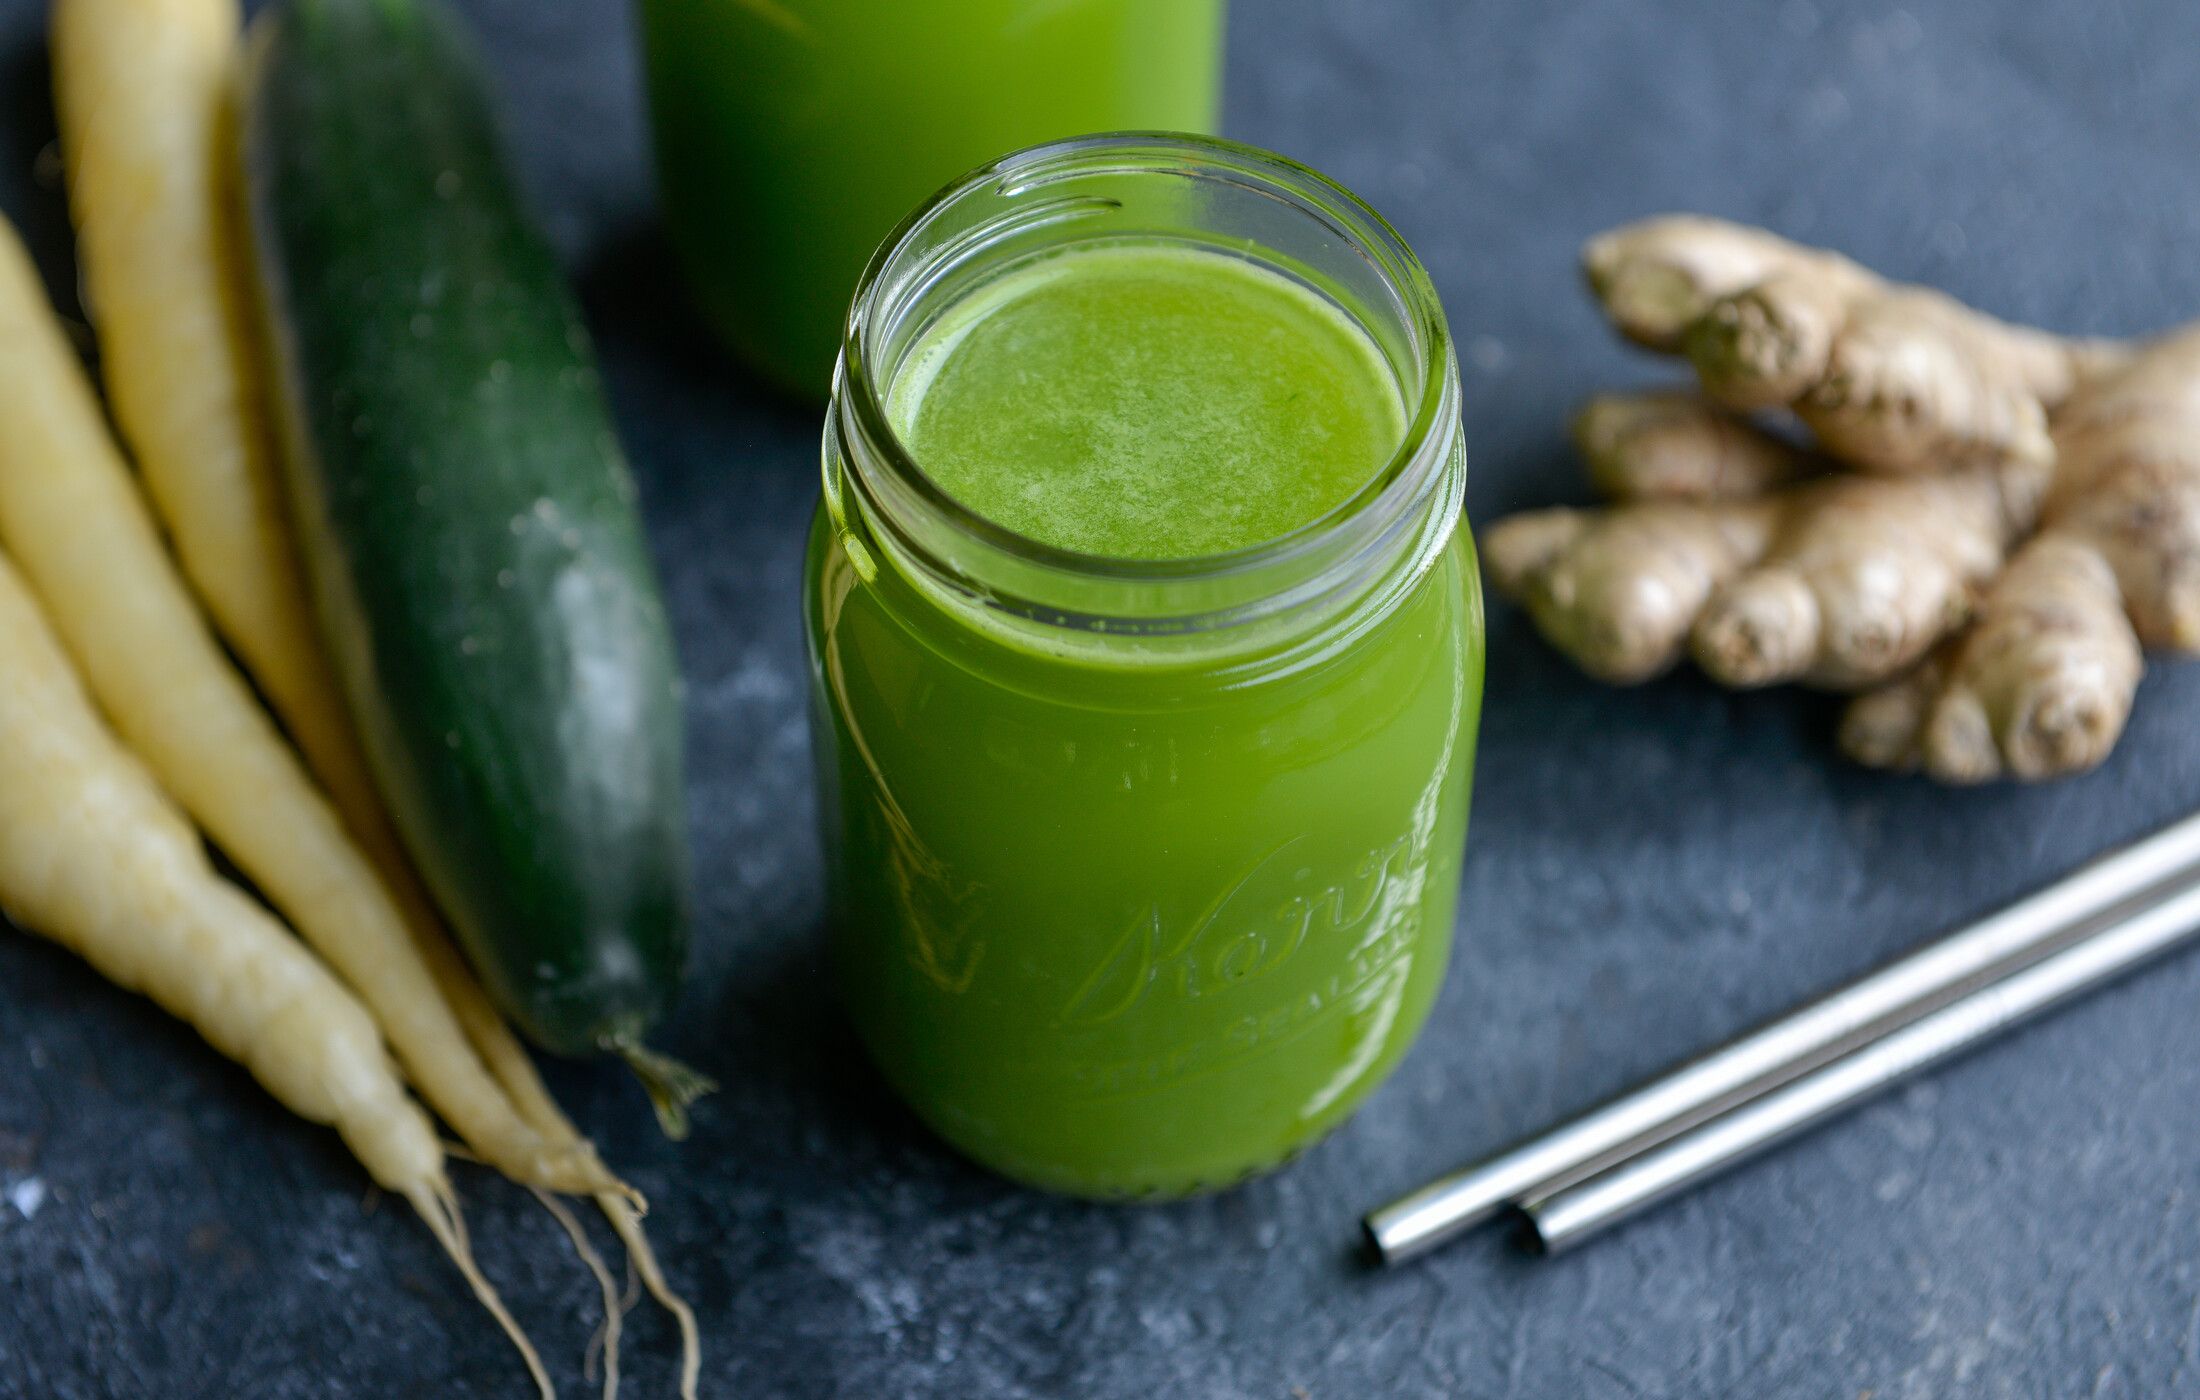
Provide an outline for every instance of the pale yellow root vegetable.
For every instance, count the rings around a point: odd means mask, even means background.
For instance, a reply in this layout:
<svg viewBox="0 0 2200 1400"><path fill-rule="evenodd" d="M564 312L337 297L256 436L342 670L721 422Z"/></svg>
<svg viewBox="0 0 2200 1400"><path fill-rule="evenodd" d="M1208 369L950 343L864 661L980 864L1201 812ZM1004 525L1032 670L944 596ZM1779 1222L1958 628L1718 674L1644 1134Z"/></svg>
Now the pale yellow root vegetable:
<svg viewBox="0 0 2200 1400"><path fill-rule="evenodd" d="M218 1051L243 1065L292 1113L334 1128L378 1184L412 1203L483 1303L516 1343L542 1395L552 1391L536 1353L472 1258L434 1128L406 1094L367 1010L255 902L213 872L196 832L102 723L12 566L0 558L0 908L19 926L70 948L118 986L144 994L199 1031Z"/></svg>
<svg viewBox="0 0 2200 1400"><path fill-rule="evenodd" d="M1687 350L1708 392L1737 408L1790 406L1830 454L1872 472L1901 475L1973 468L2027 468L2043 483L2054 462L2046 415L2076 382L2073 362L2061 339L1992 319L1936 291L1890 286L1844 301L1791 277L1775 278L1717 303L1688 339Z"/></svg>
<svg viewBox="0 0 2200 1400"><path fill-rule="evenodd" d="M185 572L215 623L280 717L368 858L382 871L469 1038L532 1126L560 1149L588 1147L540 1085L526 1056L454 951L389 827L308 611L303 578L283 519L266 406L259 387L228 150L240 16L234 0L55 0L52 29L58 115L88 299L100 332L110 404ZM681 1320L688 1352L695 1352L692 1313L664 1287L652 1257L641 1271ZM639 1234L639 1217L625 1198L606 1191L600 1201L624 1238ZM607 1379L615 1393L616 1327L607 1342Z"/></svg>
<svg viewBox="0 0 2200 1400"><path fill-rule="evenodd" d="M1823 458L1756 428L1745 419L1706 400L1700 393L1684 389L1593 395L1572 420L1572 437L1593 482L1602 496L1615 501L1747 499L1824 470Z"/></svg>
<svg viewBox="0 0 2200 1400"><path fill-rule="evenodd" d="M1677 215L1633 223L1590 240L1584 269L1612 324L1631 340L1691 359L1706 395L1730 411L1728 418L1670 393L1595 400L1576 433L1599 487L1622 503L1602 511L1541 511L1499 522L1484 538L1496 586L1524 601L1544 635L1593 674L1623 682L1662 670L1685 642L1707 674L1731 686L1797 681L1861 693L1843 719L1842 747L1869 765L1922 768L1943 781L2055 777L2100 763L2121 736L2143 668L2142 647L2200 653L2200 325L2145 344L2075 340L2001 322L1929 289L1894 284L1841 256L1719 220ZM1791 463L1741 415L1790 408L1832 459L1865 472L1779 486Z"/></svg>
<svg viewBox="0 0 2200 1400"><path fill-rule="evenodd" d="M2054 428L2063 459L2043 519L2044 529L2082 541L2111 565L2134 629L2145 646L2182 652L2200 652L2200 325L2193 325L2142 348L2125 370L2092 384L2059 415Z"/></svg>
<svg viewBox="0 0 2200 1400"><path fill-rule="evenodd" d="M2182 652L2200 651L2200 326L2141 349L2124 369L2090 380L2056 418L2059 471L2040 534L2019 553L1986 596L1975 625L1918 674L1854 701L1843 722L1842 745L1853 757L1881 767L1920 766L1944 781L1977 782L2003 775L2035 780L2084 770L2104 760L2122 733L2142 671L2141 644Z"/></svg>
<svg viewBox="0 0 2200 1400"><path fill-rule="evenodd" d="M537 1187L528 1187L530 1191L566 1234L576 1253L598 1284L605 1311L603 1323L591 1338L584 1356L584 1376L593 1377L593 1361L600 1341L604 1359L603 1400L617 1400L619 1385L619 1351L625 1311L608 1268L590 1240L579 1220L560 1198Z"/></svg>
<svg viewBox="0 0 2200 1400"><path fill-rule="evenodd" d="M13 554L116 728L192 815L367 1002L416 1087L482 1158L519 1180L573 1193L623 1189L591 1154L551 1143L521 1118L467 1041L384 886L208 630L165 551L18 238L0 221L0 461L0 542Z"/></svg>
<svg viewBox="0 0 2200 1400"><path fill-rule="evenodd" d="M1591 675L1614 684L1632 684L1666 671L1682 654L1693 624L1717 589L1764 554L1780 522L1780 507L1768 499L1721 502L1654 501L1595 510L1555 509L1528 512L1500 521L1480 537L1481 556L1496 589L1525 605L1545 637Z"/></svg>
<svg viewBox="0 0 2200 1400"><path fill-rule="evenodd" d="M531 1058L443 934L430 923L417 923L433 973L469 1038L524 1117L549 1141L593 1154L594 1148L574 1127L550 1095ZM681 1336L682 1354L679 1393L685 1400L696 1400L701 1360L699 1324L691 1307L664 1276L633 1200L618 1191L598 1192L594 1199L627 1249L630 1260L653 1297L673 1315ZM607 1400L617 1392L618 1307L607 1293L605 1337ZM400 877L401 887L411 892L407 903L424 904L425 897L408 870ZM576 1238L578 1226L561 1220Z"/></svg>
<svg viewBox="0 0 2200 1400"><path fill-rule="evenodd" d="M1898 770L1914 769L1921 765L1920 739L1937 697L1946 684L1948 655L1956 643L1946 643L1905 674L1855 696L1845 706L1839 728L1839 744L1844 753L1865 766ZM2020 562L2026 557L2021 550L2016 559Z"/></svg>
<svg viewBox="0 0 2200 1400"><path fill-rule="evenodd" d="M1722 684L1746 688L1793 680L1834 690L1853 690L1886 680L1911 666L1968 616L1979 588L2002 566L2009 547L2036 519L2037 500L2011 497L1994 471L1975 471L1901 480L1838 475L1783 493L1783 523L1763 558L1718 588L1692 626L1691 649L1699 667Z"/></svg>
<svg viewBox="0 0 2200 1400"><path fill-rule="evenodd" d="M598 1199L628 1251L629 1257L652 1296L674 1316L682 1341L682 1359L678 1392L683 1400L697 1400L701 1361L699 1324L691 1307L667 1280L643 1229L639 1215L629 1202L599 1193Z"/></svg>
<svg viewBox="0 0 2200 1400"><path fill-rule="evenodd" d="M595 1147L568 1119L549 1093L526 1049L494 1006L440 924L424 888L400 848L377 801L340 813L382 875L442 996L469 1041L520 1116L553 1147L597 1164ZM674 1316L682 1338L682 1400L694 1400L700 1372L700 1331L691 1307L667 1283L651 1247L632 1192L622 1189L597 1191L593 1198L620 1238L652 1296ZM597 1279L607 1308L602 1336L605 1361L604 1400L615 1400L618 1390L621 1311L608 1272L577 1223L561 1204L536 1191L571 1239L582 1262Z"/></svg>
<svg viewBox="0 0 2200 1400"><path fill-rule="evenodd" d="M523 1119L555 1147L595 1161L595 1146L572 1124L549 1093L527 1051L499 1013L443 929L424 888L398 844L377 801L342 813L368 855L381 871L437 987L469 1041ZM593 1199L614 1228L651 1295L674 1316L682 1341L681 1396L694 1400L700 1373L700 1333L692 1308L668 1283L655 1256L632 1193L624 1189L597 1191ZM570 1216L545 1198L605 1293L605 1400L615 1397L618 1383L619 1313L606 1272Z"/></svg>
<svg viewBox="0 0 2200 1400"><path fill-rule="evenodd" d="M1584 244L1580 260L1592 293L1617 331L1634 342L1661 352L1679 353L1686 335L1716 301L1755 286L1776 273L1804 266L1827 283L1865 285L1873 275L1841 255L1797 244L1768 231L1701 215L1676 214L1650 217L1600 233Z"/></svg>
<svg viewBox="0 0 2200 1400"><path fill-rule="evenodd" d="M700 1367L700 1331L690 1305L667 1284L634 1207L626 1199L613 1193L600 1193L596 1200L626 1247L634 1269L655 1298L673 1314L682 1337L682 1361L677 1391L683 1400L696 1400ZM599 1282L605 1311L603 1324L589 1346L590 1359L601 1346L604 1370L603 1400L616 1400L620 1383L619 1358L624 1315L634 1299L621 1300L605 1266L577 1220L559 1199L536 1188L530 1188L567 1234L576 1251Z"/></svg>
<svg viewBox="0 0 2200 1400"><path fill-rule="evenodd" d="M1535 511L1498 522L1482 540L1497 589L1524 602L1545 636L1598 678L1624 683L1658 673L1688 648L1708 675L1732 687L1798 681L1843 691L1878 684L1911 665L1966 618L1979 590L2038 517L2043 477L2021 465L1895 479L1824 472L1824 460L1687 394L1601 395L1576 421L1576 436L1600 487L1619 504L1597 511Z"/></svg>
<svg viewBox="0 0 2200 1400"><path fill-rule="evenodd" d="M2124 615L2113 574L2098 554L2065 537L2047 535L2026 546L1994 583L1975 626L1916 672L1852 702L1843 718L1840 739L1846 753L1874 767L1923 767L1942 782L1979 783L2006 773L2031 780L2080 771L2105 759L2123 730L2143 667L2139 643Z"/></svg>
<svg viewBox="0 0 2200 1400"><path fill-rule="evenodd" d="M653 1298L673 1316L680 1335L682 1355L678 1391L683 1400L697 1400L701 1362L700 1327L692 1308L666 1279L633 1201L619 1192L598 1192L594 1199L627 1250L630 1261ZM521 1044L475 985L480 1011L495 1028L479 1045L530 1122L554 1142L586 1143L548 1094ZM606 1360L606 1400L615 1396L621 1307L607 1290L604 1345ZM577 1233L577 1226L568 1224L569 1233Z"/></svg>
<svg viewBox="0 0 2200 1400"><path fill-rule="evenodd" d="M1642 344L1687 355L1709 395L1735 409L1791 407L1829 453L1865 470L1902 476L1973 467L2030 469L2043 483L2055 457L2046 418L2085 378L2122 360L2121 347L2066 339L1998 320L1932 290L1890 282L1849 259L1751 228L1699 216L1660 216L1610 230L1587 243L1582 257L1590 284L1617 329Z"/></svg>
<svg viewBox="0 0 2200 1400"><path fill-rule="evenodd" d="M207 606L211 619L282 720L366 853L391 878L409 880L310 617L304 581L285 526L266 407L259 387L231 173L234 67L242 17L234 0L56 0L51 24L57 112L89 310L98 329L109 404L187 578Z"/></svg>
<svg viewBox="0 0 2200 1400"><path fill-rule="evenodd" d="M1537 510L1501 520L1482 536L1483 558L1498 591L1523 603L1545 637L1593 676L1619 685L1646 679L1668 669L1687 650L1710 676L1728 686L1753 687L1789 680L1849 691L1896 676L1964 621L1975 596L2029 521L2023 501L2010 501L1991 472L1899 480L1835 475L1752 500L1625 502L1597 510Z"/></svg>
<svg viewBox="0 0 2200 1400"><path fill-rule="evenodd" d="M312 625L302 575L286 531L264 402L257 386L230 181L233 69L240 19L235 0L54 0L52 42L59 128L89 314L99 335L108 402L189 582L343 813L373 804L375 792Z"/></svg>

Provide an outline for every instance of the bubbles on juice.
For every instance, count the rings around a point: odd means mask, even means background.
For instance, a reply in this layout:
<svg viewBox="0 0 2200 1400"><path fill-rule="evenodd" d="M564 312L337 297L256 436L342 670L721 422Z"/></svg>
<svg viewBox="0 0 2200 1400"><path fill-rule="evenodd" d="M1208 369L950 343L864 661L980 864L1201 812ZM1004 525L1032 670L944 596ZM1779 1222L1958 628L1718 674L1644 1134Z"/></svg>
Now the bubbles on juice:
<svg viewBox="0 0 2200 1400"><path fill-rule="evenodd" d="M1358 323L1320 293L1244 259L1159 243L1110 243L1051 255L1002 276L966 299L917 350L893 388L890 412L922 468L950 494L979 514L1046 545L1118 558L1178 558L1225 552L1264 542L1318 519L1347 501L1384 466L1404 435L1404 408L1384 360Z"/></svg>

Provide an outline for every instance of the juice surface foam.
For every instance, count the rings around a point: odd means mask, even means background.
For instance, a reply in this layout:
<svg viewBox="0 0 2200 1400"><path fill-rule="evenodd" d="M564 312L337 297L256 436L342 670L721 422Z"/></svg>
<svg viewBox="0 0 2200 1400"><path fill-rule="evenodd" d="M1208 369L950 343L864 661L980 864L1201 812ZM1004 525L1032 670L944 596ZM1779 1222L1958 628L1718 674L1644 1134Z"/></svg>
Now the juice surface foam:
<svg viewBox="0 0 2200 1400"><path fill-rule="evenodd" d="M1403 438L1407 419L1393 377L1369 335L1332 301L1291 278L1241 258L1162 243L1113 243L1062 252L1023 265L978 289L939 321L909 355L889 392L889 414L919 466L950 495L980 516L1054 548L1123 559L1187 558L1236 550L1277 538L1334 511L1381 471Z"/></svg>

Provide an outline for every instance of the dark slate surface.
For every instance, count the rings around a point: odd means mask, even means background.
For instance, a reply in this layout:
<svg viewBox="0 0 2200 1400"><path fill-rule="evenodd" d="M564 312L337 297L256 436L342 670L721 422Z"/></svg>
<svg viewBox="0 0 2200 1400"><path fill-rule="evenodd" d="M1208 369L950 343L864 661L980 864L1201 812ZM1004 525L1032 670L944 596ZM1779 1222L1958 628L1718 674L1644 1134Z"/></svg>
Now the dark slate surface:
<svg viewBox="0 0 2200 1400"><path fill-rule="evenodd" d="M852 1052L822 980L796 599L801 528L815 492L815 415L756 397L702 342L661 277L626 14L614 0L474 0L507 84L525 159L594 313L665 568L692 682L693 814L702 860L700 953L670 1045L728 1083L685 1147L664 1145L620 1074L568 1067L554 1076L569 1105L658 1204L656 1239L708 1323L710 1392L748 1397L1126 1397L2153 1396L2200 1395L2200 958L2166 966L1908 1091L1575 1257L1540 1263L1479 1240L1402 1273L1369 1275L1350 1256L1357 1213L1391 1192L1548 1120L2200 801L2200 666L2150 676L2128 739L2103 772L2044 790L1953 793L1846 769L1831 750L1832 703L1787 693L1733 699L1687 677L1620 694L1581 681L1500 608L1457 965L1423 1044L1351 1126L1287 1171L1218 1199L1159 1209L1107 1209L1050 1201L981 1176L923 1137ZM1610 344L1573 285L1572 249L1601 225L1671 206L1768 221L2015 316L2078 332L2133 332L2200 311L2199 8L2187 3L1647 3L1643 0L1239 0L1233 20L1228 129L1334 172L1391 215L1431 265L1465 347L1475 516L1576 494L1557 424L1578 394L1656 372ZM0 1394L29 1397L519 1395L518 1371L416 1222L372 1196L331 1135L296 1122L190 1034L44 944L6 935L0 961ZM523 1194L462 1171L480 1252L575 1394L593 1295L551 1224ZM51 133L37 0L0 2L0 207L28 229L57 288L71 283L58 196L35 172ZM670 1332L646 1307L632 1329L630 1393L666 1394Z"/></svg>

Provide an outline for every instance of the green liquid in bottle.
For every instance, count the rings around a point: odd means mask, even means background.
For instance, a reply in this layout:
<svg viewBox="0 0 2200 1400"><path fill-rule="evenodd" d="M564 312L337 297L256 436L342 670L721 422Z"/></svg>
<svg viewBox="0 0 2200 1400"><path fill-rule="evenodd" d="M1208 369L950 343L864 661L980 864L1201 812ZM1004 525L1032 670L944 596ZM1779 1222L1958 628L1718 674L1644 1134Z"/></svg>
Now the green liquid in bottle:
<svg viewBox="0 0 2200 1400"><path fill-rule="evenodd" d="M969 1155L1023 1181L1092 1196L1167 1196L1218 1187L1280 1162L1344 1118L1405 1052L1438 992L1450 946L1483 670L1480 600L1467 530L1434 520L1434 546L1395 558L1380 585L1312 632L1288 620L1254 623L1235 651L1161 655L1126 637L1042 646L876 556L860 571L821 511L810 550L809 610L826 840L837 952L852 1017L889 1080L932 1126ZM886 388L887 410L918 467L967 509L1045 545L1126 560L1171 559L1241 549L1347 514L1403 443L1406 417L1396 379L1354 317L1295 280L1244 259L1173 243L1088 244L1012 267L968 294L923 331Z"/></svg>
<svg viewBox="0 0 2200 1400"><path fill-rule="evenodd" d="M1027 145L1094 132L1133 129L1213 131L1218 109L1223 0L640 0L657 163L668 226L701 308L733 345L779 383L807 396L824 394L848 304L864 264L902 216L926 196L978 164Z"/></svg>
<svg viewBox="0 0 2200 1400"><path fill-rule="evenodd" d="M1334 304L1301 284L1235 257L1170 245L1133 243L1046 257L995 280L932 331L897 380L890 409L916 461L951 495L982 516L1057 549L1128 559L1179 558L1226 552L1271 540L1320 518L1351 499L1388 460L1405 432L1404 408L1374 345Z"/></svg>

